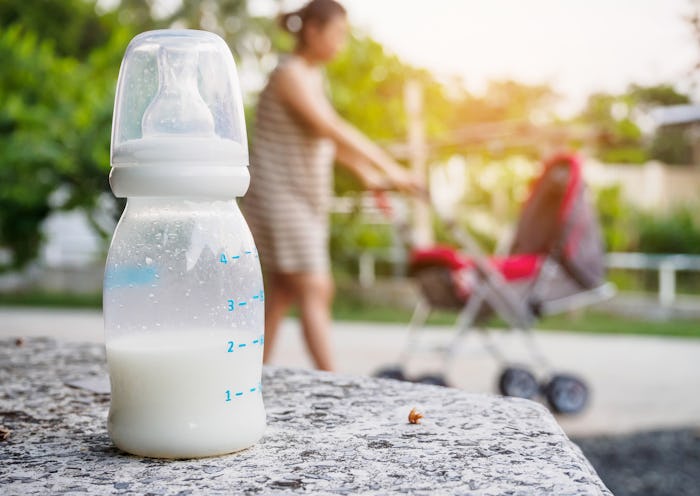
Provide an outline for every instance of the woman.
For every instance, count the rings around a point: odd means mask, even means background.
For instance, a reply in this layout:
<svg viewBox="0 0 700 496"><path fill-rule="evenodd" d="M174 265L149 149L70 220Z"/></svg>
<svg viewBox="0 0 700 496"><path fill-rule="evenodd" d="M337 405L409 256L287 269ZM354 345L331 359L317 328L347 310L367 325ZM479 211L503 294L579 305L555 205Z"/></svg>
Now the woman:
<svg viewBox="0 0 700 496"><path fill-rule="evenodd" d="M334 291L328 252L329 206L332 190L332 166L335 159L355 174L368 189L395 188L409 193L420 190L419 182L362 134L336 114L325 94L322 67L336 56L343 46L347 35L348 25L345 9L334 0L312 0L301 9L282 16L282 25L296 37L296 50L273 71L258 103L254 140L251 152L251 185L244 202L244 209L258 246L266 282L265 362L269 360L281 321L292 304L298 304L303 333L315 365L322 370L334 370L330 341L331 305Z"/></svg>

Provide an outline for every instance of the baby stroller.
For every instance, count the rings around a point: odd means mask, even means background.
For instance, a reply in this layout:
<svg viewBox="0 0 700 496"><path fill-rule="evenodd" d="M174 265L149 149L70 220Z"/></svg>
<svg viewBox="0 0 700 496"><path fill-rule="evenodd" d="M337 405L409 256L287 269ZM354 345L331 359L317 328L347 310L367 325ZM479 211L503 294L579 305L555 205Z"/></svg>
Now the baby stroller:
<svg viewBox="0 0 700 496"><path fill-rule="evenodd" d="M445 374L456 354L458 340L496 313L512 329L525 331L530 353L535 364L548 372L542 387L528 368L506 364L502 354L491 342L485 347L504 367L497 383L502 395L531 398L542 392L553 411L560 413L576 413L584 408L588 397L588 389L584 381L571 374L552 374L546 360L535 345L530 330L537 318L568 311L608 299L615 294L614 286L605 282L604 254L600 230L583 181L580 158L572 154L560 154L545 162L543 170L523 208L509 254L503 257L486 257L471 237L446 220L453 235L468 255L447 246L414 250L409 261L410 274L415 277L420 291L420 297L409 326L408 338L397 365L381 369L376 376L406 380L402 366L416 347L416 333L423 327L433 309L459 310L455 337L449 345L440 350L444 355L442 373L423 376L418 381L446 386Z"/></svg>

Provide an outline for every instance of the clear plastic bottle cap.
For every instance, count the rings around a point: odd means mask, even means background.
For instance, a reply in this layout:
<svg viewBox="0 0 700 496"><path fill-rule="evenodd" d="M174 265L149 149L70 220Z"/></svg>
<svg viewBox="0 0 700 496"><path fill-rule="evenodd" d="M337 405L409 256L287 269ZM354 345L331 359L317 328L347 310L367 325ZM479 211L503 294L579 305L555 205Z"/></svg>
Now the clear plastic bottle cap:
<svg viewBox="0 0 700 496"><path fill-rule="evenodd" d="M191 30L157 30L143 33L135 37L128 46L122 62L117 87L112 130L110 186L116 196L166 196L231 198L245 194L249 184L247 140L241 94L235 63L227 44L218 36L210 32Z"/></svg>

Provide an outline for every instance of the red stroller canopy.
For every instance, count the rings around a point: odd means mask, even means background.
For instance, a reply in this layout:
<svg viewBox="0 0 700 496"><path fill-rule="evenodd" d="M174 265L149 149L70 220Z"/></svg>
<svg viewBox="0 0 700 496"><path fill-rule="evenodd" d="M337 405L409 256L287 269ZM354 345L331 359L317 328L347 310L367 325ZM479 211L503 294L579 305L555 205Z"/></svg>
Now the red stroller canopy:
<svg viewBox="0 0 700 496"><path fill-rule="evenodd" d="M493 257L488 260L509 281L537 276L543 256L553 256L582 288L590 288L602 284L604 277L604 254L600 229L586 193L580 158L574 154L559 154L546 161L542 173L534 183L530 195L524 204L509 257ZM470 257L450 247L439 246L426 249L415 250L412 254L410 264L412 270L431 265L445 266L454 271L469 268L474 265Z"/></svg>

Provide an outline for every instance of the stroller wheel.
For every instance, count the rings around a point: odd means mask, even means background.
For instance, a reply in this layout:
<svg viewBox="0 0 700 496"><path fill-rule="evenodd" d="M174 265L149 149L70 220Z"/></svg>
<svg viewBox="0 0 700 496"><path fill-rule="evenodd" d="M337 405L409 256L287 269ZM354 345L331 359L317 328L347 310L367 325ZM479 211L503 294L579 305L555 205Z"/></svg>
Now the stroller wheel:
<svg viewBox="0 0 700 496"><path fill-rule="evenodd" d="M448 387L448 384L446 380L443 375L437 374L427 374L417 378L414 382L425 384L440 386L444 387Z"/></svg>
<svg viewBox="0 0 700 496"><path fill-rule="evenodd" d="M560 375L554 375L544 387L544 392L551 409L556 413L569 414L579 413L586 405L589 393L587 385L580 379L571 375L562 374Z"/></svg>
<svg viewBox="0 0 700 496"><path fill-rule="evenodd" d="M392 380L406 381L407 379L401 367L397 366L389 366L381 369L374 373L374 377L379 378L394 379Z"/></svg>
<svg viewBox="0 0 700 496"><path fill-rule="evenodd" d="M499 379L499 389L502 395L530 399L534 398L538 393L540 388L533 374L526 369L515 367L508 367L502 373Z"/></svg>

